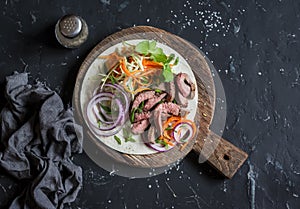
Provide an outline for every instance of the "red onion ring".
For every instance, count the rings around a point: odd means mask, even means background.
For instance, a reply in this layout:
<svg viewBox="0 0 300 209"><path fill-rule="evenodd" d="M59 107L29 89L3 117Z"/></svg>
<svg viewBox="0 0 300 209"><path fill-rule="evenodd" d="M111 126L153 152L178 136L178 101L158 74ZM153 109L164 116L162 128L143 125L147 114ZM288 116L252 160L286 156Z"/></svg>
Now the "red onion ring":
<svg viewBox="0 0 300 209"><path fill-rule="evenodd" d="M172 146L168 145L166 149L166 146L162 147L164 146L162 146L158 143L145 143L147 146L155 150L160 152L164 152L170 150L175 147L175 145L178 143L174 142L174 146Z"/></svg>
<svg viewBox="0 0 300 209"><path fill-rule="evenodd" d="M104 136L110 136L115 134L121 130L123 125L126 121L126 117L128 117L129 106L130 106L129 96L121 86L117 84L112 84L108 83L103 86L112 88L121 93L122 97L120 98L117 98L116 94L111 92L101 92L99 87L94 90L92 99L89 102L87 108L87 114L88 122L91 128L97 135ZM116 104L118 108L118 113L115 121L109 114L108 116L107 112L101 107L97 106L98 103L102 101L109 101L113 100ZM100 127L94 122L92 117L92 113L95 115L97 120L106 125L105 127L102 126ZM124 102L121 101L125 100L125 104L123 105ZM108 119L109 120L105 120L105 118Z"/></svg>
<svg viewBox="0 0 300 209"><path fill-rule="evenodd" d="M125 91L123 87L117 84L106 83L104 86L105 87L110 87L115 89L120 92L123 96L125 101L124 113L124 117L123 118L124 122L123 122L124 124L127 117L128 119L128 114L127 114L129 110L130 102L129 94Z"/></svg>
<svg viewBox="0 0 300 209"><path fill-rule="evenodd" d="M176 141L176 142L180 143L184 143L188 141L192 138L193 134L193 129L191 125L192 124L190 124L186 122L183 122L178 124L174 127L174 131L172 133L173 137ZM189 133L188 137L185 138L187 139L182 139L182 135L178 133L181 128L187 128ZM182 127L182 126L186 126L187 127ZM186 132L185 133L186 135Z"/></svg>
<svg viewBox="0 0 300 209"><path fill-rule="evenodd" d="M93 107L93 111L97 118L98 119L103 123L110 124L114 123L112 122L114 121L108 121L104 119L101 115L100 113L99 115L99 110L97 105L94 105ZM111 101L114 95L112 93L108 93L104 92L100 95L105 96L105 99L101 100L104 101ZM102 108L100 106L100 110L103 115L103 113ZM106 117L105 113L104 116ZM96 96L95 94L94 96Z"/></svg>
<svg viewBox="0 0 300 209"><path fill-rule="evenodd" d="M107 137L110 136L114 135L119 132L122 128L124 126L118 126L114 129L107 131L102 131L98 129L93 126L91 126L91 128L94 132L96 134L99 136Z"/></svg>
<svg viewBox="0 0 300 209"><path fill-rule="evenodd" d="M103 87L110 87L115 89L122 93L123 96L125 101L125 111L126 113L129 109L130 102L128 101L130 100L129 97L128 93L123 89L123 87L117 84L106 83ZM99 93L100 93L102 92L98 90L100 90L100 86L98 87L94 90L92 95L94 96Z"/></svg>
<svg viewBox="0 0 300 209"><path fill-rule="evenodd" d="M103 92L96 95L92 98L88 104L87 109L87 116L88 120L93 127L98 129L101 131L107 131L111 130L115 128L119 125L122 120L124 114L124 110L122 105L119 99L117 98L113 98L109 95L113 95L111 93L107 93ZM119 113L116 120L114 121L115 122L104 128L102 127L97 127L99 126L94 123L93 124L91 113L94 108L97 104L98 103L105 100L105 101L108 99L114 99L118 107L119 111ZM100 116L100 114L95 114L98 116Z"/></svg>
<svg viewBox="0 0 300 209"><path fill-rule="evenodd" d="M115 88L115 89L120 91L124 97L125 101L125 106L124 110L125 108L125 113L127 113L129 109L130 102L129 101L128 95L123 88L122 86L121 88L121 86L117 84L112 84L108 83L103 86L106 87L104 86L110 87Z"/></svg>

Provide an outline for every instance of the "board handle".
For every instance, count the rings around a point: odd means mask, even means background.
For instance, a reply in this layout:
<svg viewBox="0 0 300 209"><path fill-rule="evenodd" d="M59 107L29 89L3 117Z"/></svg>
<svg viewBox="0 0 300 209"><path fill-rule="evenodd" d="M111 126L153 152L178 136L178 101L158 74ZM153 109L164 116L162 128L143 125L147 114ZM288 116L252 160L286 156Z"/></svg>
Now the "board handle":
<svg viewBox="0 0 300 209"><path fill-rule="evenodd" d="M211 131L209 133L206 139L198 139L194 145L193 150L197 152L200 156L199 157L199 161L204 160L202 159L207 159L208 163L212 166L223 175L228 178L232 178L237 171L242 165L249 155L243 151L218 135Z"/></svg>

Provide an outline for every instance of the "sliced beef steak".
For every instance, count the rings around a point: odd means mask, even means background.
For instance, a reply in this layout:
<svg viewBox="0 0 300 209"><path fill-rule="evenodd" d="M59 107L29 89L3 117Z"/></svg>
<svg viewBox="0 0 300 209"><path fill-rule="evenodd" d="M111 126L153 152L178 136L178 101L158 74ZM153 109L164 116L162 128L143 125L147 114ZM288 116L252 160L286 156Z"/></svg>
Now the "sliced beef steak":
<svg viewBox="0 0 300 209"><path fill-rule="evenodd" d="M144 140L146 140L146 143L154 143L157 137L158 139L159 135L158 133L157 135L157 131L155 127L154 126L150 126L149 131L148 129L146 136L148 137Z"/></svg>
<svg viewBox="0 0 300 209"><path fill-rule="evenodd" d="M168 81L165 85L167 86L167 92L170 96L170 101L173 101L175 97L176 90L175 85L173 81L169 82Z"/></svg>
<svg viewBox="0 0 300 209"><path fill-rule="evenodd" d="M148 130L144 131L141 135L142 139L144 143L155 143L155 141L159 136L159 135L156 129L153 125L151 125Z"/></svg>
<svg viewBox="0 0 300 209"><path fill-rule="evenodd" d="M134 122L138 122L142 120L149 119L151 115L151 112L148 111L148 112L135 113Z"/></svg>
<svg viewBox="0 0 300 209"><path fill-rule="evenodd" d="M147 119L143 119L145 120L142 120L133 124L131 130L133 134L142 134L147 128L150 124L149 120Z"/></svg>
<svg viewBox="0 0 300 209"><path fill-rule="evenodd" d="M178 116L180 113L180 106L174 103L170 102L164 102L167 95L167 92L158 93L153 90L149 90L151 91L146 91L142 92L136 96L132 104L131 112L136 110L137 108L141 108L140 103L144 102L143 112L134 112L134 122L131 129L133 134L142 134L149 126L151 120L150 133L148 134L153 134L153 127L157 136L156 139L162 132L162 121L166 120L170 115L174 115ZM175 87L173 82L163 84L170 86L168 87L175 95ZM150 138L152 141L152 136L147 134L146 138ZM152 111L150 110L155 109Z"/></svg>
<svg viewBox="0 0 300 209"><path fill-rule="evenodd" d="M180 106L174 103L168 102L167 103L163 103L158 105L152 113L151 119L153 119L153 123L151 124L154 124L159 134L162 134L163 130L162 129L162 121L164 121L168 114L174 115L177 116L180 114Z"/></svg>
<svg viewBox="0 0 300 209"><path fill-rule="evenodd" d="M188 99L182 95L180 91L177 91L176 93L176 97L175 98L178 104L182 106L183 107L187 107L188 105Z"/></svg>
<svg viewBox="0 0 300 209"><path fill-rule="evenodd" d="M159 84L156 88L163 91L167 92L167 88L166 84L165 86L166 82L163 82Z"/></svg>
<svg viewBox="0 0 300 209"><path fill-rule="evenodd" d="M162 94L156 95L152 98L146 101L143 111L148 111L156 105L163 100L163 98L168 94L164 93L160 93Z"/></svg>
<svg viewBox="0 0 300 209"><path fill-rule="evenodd" d="M156 112L157 110L161 110L162 113L165 113L173 115L178 116L180 112L180 106L174 103L169 102L165 102L165 103L160 104L155 108Z"/></svg>
<svg viewBox="0 0 300 209"><path fill-rule="evenodd" d="M165 82L159 84L161 85L156 86L158 87L156 88L166 92L168 94L166 99L168 100L166 101L170 101L170 102L174 100L175 96L176 89L175 85L173 81L169 82Z"/></svg>
<svg viewBox="0 0 300 209"><path fill-rule="evenodd" d="M184 73L180 73L175 76L176 85L178 89L182 95L182 96L186 98L191 99L195 96L195 85L190 79L188 75L189 74Z"/></svg>
<svg viewBox="0 0 300 209"><path fill-rule="evenodd" d="M132 104L131 111L139 107L139 106L142 102L152 98L155 96L155 91L151 90L147 91L144 91L138 94L135 98Z"/></svg>

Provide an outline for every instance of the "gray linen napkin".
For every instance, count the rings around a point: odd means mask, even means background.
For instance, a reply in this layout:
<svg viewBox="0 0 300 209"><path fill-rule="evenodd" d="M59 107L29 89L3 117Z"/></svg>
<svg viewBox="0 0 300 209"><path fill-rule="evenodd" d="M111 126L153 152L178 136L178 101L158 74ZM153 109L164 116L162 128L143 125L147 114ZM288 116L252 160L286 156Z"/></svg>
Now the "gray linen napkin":
<svg viewBox="0 0 300 209"><path fill-rule="evenodd" d="M26 182L30 182L21 194L15 198L9 209L48 209L63 208L64 204L73 202L82 186L82 168L74 164L70 159L73 154L82 152L82 131L81 127L75 124L71 109L65 110L62 100L57 93L49 89L46 85L39 83L32 85L28 84L28 73L16 73L6 78L7 82L5 92L7 104L2 110L0 116L0 166L9 174L19 180L26 180Z"/></svg>

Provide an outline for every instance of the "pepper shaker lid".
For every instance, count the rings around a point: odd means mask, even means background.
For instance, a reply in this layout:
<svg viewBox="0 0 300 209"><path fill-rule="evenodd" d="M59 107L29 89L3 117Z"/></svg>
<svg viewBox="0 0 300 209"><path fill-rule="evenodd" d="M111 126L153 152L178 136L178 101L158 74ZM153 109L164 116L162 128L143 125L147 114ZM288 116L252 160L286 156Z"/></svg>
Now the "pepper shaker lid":
<svg viewBox="0 0 300 209"><path fill-rule="evenodd" d="M55 27L55 34L56 38L61 45L67 48L76 48L78 47L85 42L88 36L88 27L86 23L81 17L71 14L70 15L66 15L59 19Z"/></svg>

